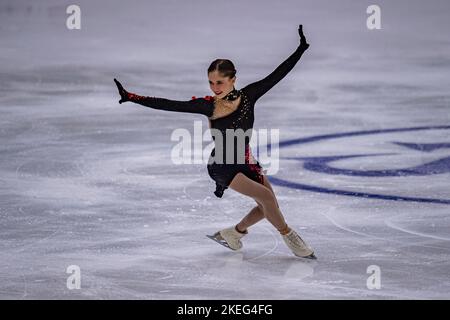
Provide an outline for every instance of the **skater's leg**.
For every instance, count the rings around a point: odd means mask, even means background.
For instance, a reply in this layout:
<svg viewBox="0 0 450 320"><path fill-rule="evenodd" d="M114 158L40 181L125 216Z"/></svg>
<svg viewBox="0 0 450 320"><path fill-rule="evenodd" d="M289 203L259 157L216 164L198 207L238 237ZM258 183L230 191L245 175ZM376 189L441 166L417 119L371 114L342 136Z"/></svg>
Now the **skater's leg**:
<svg viewBox="0 0 450 320"><path fill-rule="evenodd" d="M259 204L251 210L236 226L238 232L245 232L249 227L255 224L261 220L265 217L263 210L263 208L261 204Z"/></svg>
<svg viewBox="0 0 450 320"><path fill-rule="evenodd" d="M238 173L231 182L230 187L234 190L252 198L262 206L264 215L269 221L281 234L286 244L296 256L308 258L315 258L314 252L296 232L288 227L280 210L275 196L266 177L264 177L264 186L256 182L247 177L242 173ZM236 230L235 233L239 233Z"/></svg>
<svg viewBox="0 0 450 320"><path fill-rule="evenodd" d="M257 206L252 209L237 225L236 228L241 232L245 232L247 228L255 224L261 220L265 217L262 204L257 202ZM264 185L271 190L275 198L276 203L278 208L280 208L279 207L275 194L269 181L265 175L263 177L264 181Z"/></svg>
<svg viewBox="0 0 450 320"><path fill-rule="evenodd" d="M295 231L290 228L286 225L286 228L280 232L282 235L284 240L288 246L293 252L296 256L305 257L316 259L313 251ZM270 189L275 196L274 192L270 183L266 176L263 176L264 180L264 185ZM277 205L279 208L278 202Z"/></svg>
<svg viewBox="0 0 450 320"><path fill-rule="evenodd" d="M278 208L279 208L278 202L275 195L274 191L266 175L263 175L264 185L271 190L274 196L275 200L276 203Z"/></svg>
<svg viewBox="0 0 450 320"><path fill-rule="evenodd" d="M271 189L252 180L243 174L239 172L233 179L229 186L232 189L236 191L252 198L258 203L262 206L264 215L268 220L280 233L284 234L288 228L283 216L278 206L277 201L273 192Z"/></svg>

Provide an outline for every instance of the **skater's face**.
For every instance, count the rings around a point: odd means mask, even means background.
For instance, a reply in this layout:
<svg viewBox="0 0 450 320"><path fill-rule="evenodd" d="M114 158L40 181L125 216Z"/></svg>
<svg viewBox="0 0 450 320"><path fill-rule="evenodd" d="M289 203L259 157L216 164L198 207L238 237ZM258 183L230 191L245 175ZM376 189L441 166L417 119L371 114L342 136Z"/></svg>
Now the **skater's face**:
<svg viewBox="0 0 450 320"><path fill-rule="evenodd" d="M236 75L232 78L228 77L223 77L220 73L219 71L213 71L208 73L209 84L212 91L218 98L222 98L228 94L229 92L233 90L235 81L236 79Z"/></svg>

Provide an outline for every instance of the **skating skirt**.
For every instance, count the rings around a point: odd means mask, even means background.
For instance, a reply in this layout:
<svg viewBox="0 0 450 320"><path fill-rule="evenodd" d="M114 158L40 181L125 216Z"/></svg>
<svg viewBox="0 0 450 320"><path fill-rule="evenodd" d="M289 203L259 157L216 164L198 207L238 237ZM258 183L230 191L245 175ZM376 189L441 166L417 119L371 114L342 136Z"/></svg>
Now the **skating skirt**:
<svg viewBox="0 0 450 320"><path fill-rule="evenodd" d="M210 177L215 181L216 185L216 189L214 193L217 197L221 198L224 192L229 186L236 174L240 172L252 180L261 184L263 184L263 169L260 164L253 156L250 149L249 145L246 145L245 150L245 164L228 164L226 163L222 164L212 163L207 165L208 172Z"/></svg>

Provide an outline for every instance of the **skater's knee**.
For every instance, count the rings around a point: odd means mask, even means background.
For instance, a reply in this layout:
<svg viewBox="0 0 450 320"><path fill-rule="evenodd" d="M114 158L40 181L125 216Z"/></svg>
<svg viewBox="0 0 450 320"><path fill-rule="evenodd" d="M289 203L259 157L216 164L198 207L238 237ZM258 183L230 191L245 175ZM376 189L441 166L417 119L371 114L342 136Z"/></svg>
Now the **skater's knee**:
<svg viewBox="0 0 450 320"><path fill-rule="evenodd" d="M262 203L258 201L255 201L257 205L258 208L262 211L264 209Z"/></svg>
<svg viewBox="0 0 450 320"><path fill-rule="evenodd" d="M276 203L276 200L272 190L271 190L265 186L258 184L247 177L243 173L238 173L233 179L229 186L233 189L243 194L253 198L257 203L264 208L269 207L274 203Z"/></svg>
<svg viewBox="0 0 450 320"><path fill-rule="evenodd" d="M258 201L264 209L270 209L274 206L277 207L276 205L276 201L275 197L271 191L269 189L265 188L265 190L262 190L259 195Z"/></svg>

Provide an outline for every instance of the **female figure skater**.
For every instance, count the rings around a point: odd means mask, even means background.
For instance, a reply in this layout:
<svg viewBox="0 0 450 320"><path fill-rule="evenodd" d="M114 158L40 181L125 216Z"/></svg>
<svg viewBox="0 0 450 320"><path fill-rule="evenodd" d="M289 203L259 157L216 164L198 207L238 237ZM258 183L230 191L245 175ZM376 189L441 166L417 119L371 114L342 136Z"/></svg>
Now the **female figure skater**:
<svg viewBox="0 0 450 320"><path fill-rule="evenodd" d="M161 110L202 114L208 116L210 128L216 129L222 136L219 144L214 134L213 136L215 147L212 151L207 167L209 175L216 183L215 195L220 198L228 187L236 191L254 199L257 204L237 225L221 230L209 237L232 250L237 250L242 248L241 238L248 233L247 229L265 217L278 230L286 244L296 256L315 259L313 251L297 233L287 225L279 207L276 197L267 177L262 173L262 168L252 155L249 144L251 136L245 136L245 144L231 147L227 149L226 136L226 130L235 130L252 131L254 120L254 106L257 100L289 73L309 46L303 33L301 24L298 29L300 40L297 49L269 75L258 81L250 84L239 90L235 90L236 71L232 62L226 59L217 59L213 61L208 69L208 75L210 87L215 96L206 96L202 98L193 97L188 101L178 101L155 97L142 96L126 91L117 79L114 79L121 97L119 103L130 101L148 107ZM235 161L237 153L245 154L245 163L230 163L224 160L227 152L232 152ZM216 150L221 151L223 158L216 162Z"/></svg>

